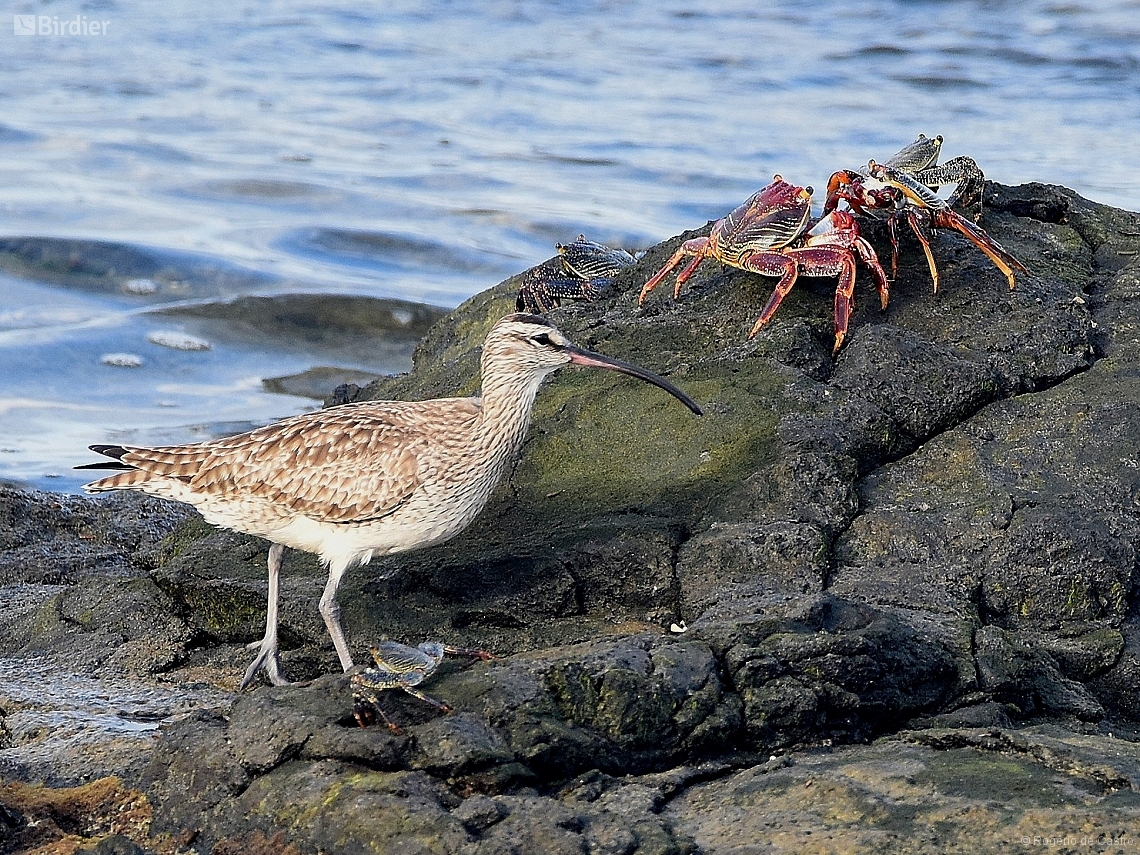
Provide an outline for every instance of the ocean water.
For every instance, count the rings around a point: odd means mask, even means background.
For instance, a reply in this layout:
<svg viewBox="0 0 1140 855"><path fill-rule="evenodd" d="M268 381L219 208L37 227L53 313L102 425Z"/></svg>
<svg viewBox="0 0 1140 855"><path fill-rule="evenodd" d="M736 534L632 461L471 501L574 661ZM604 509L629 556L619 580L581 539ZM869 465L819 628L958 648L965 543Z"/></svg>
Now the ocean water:
<svg viewBox="0 0 1140 855"><path fill-rule="evenodd" d="M22 247L26 259L42 251L59 261L0 273L0 479L51 489L76 490L82 479L70 467L91 460L90 442L187 442L316 407L314 399L266 392L260 380L328 363L372 371L403 370L407 358L310 350L289 335L254 336L153 310L247 295L356 295L405 299L447 308L552 254L554 244L579 234L636 250L722 215L776 174L822 189L833 170L887 157L921 133L945 135L944 156L968 154L994 179L1009 184L1037 180L1068 185L1089 198L1134 210L1140 207L1140 3L1135 0L937 0L777 2L437 2L90 2L13 0L0 20L0 247ZM94 259L120 277L118 289L101 288L89 274Z"/></svg>

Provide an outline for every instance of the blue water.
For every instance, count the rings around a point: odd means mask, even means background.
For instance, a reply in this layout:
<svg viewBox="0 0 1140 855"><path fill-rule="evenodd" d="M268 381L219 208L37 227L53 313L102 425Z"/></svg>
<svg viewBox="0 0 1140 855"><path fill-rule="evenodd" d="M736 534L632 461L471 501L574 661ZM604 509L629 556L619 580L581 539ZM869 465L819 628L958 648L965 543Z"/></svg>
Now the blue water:
<svg viewBox="0 0 1140 855"><path fill-rule="evenodd" d="M1140 138L1140 2L978 2L654 2L356 2L17 2L0 19L0 235L83 238L213 260L244 275L220 278L215 294L317 292L403 297L447 307L552 254L553 244L579 234L635 250L722 215L777 173L822 188L832 170L888 156L921 133L945 135L944 156L970 154L993 179L1012 184L1038 179L1067 185L1093 199L1136 210L1140 205L1136 139ZM303 369L313 362L286 347L217 345L208 351L164 351L145 340L160 324L130 298L0 276L0 477L58 489L76 489L69 466L90 460L84 446L111 438L178 441L200 438L206 425L256 423L311 407L312 401L264 393L259 378ZM105 34L16 36L7 13L86 23L107 21ZM108 351L141 355L138 369L102 365ZM186 298L175 289L151 295L146 307Z"/></svg>

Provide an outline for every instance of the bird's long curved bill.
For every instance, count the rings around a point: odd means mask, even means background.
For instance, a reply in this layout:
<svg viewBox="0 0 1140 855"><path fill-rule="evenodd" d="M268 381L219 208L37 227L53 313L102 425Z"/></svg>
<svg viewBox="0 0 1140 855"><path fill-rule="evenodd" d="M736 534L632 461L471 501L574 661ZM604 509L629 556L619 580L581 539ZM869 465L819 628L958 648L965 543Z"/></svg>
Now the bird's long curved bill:
<svg viewBox="0 0 1140 855"><path fill-rule="evenodd" d="M601 368L627 374L657 386L672 395L684 404L695 414L699 416L704 414L697 404L683 392L663 378L637 365L609 357L568 344L564 349L569 355L572 364Z"/></svg>

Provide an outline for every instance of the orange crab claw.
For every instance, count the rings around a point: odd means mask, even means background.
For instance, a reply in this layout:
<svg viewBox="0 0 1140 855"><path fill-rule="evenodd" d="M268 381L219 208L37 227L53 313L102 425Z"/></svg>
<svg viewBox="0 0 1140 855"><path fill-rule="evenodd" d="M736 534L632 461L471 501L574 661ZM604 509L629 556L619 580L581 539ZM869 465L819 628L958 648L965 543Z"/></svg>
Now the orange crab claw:
<svg viewBox="0 0 1140 855"><path fill-rule="evenodd" d="M823 215L826 215L834 210L841 199L849 199L847 194L838 192L840 188L852 186L862 178L859 174L848 170L841 170L832 174L828 181L827 192L823 208Z"/></svg>

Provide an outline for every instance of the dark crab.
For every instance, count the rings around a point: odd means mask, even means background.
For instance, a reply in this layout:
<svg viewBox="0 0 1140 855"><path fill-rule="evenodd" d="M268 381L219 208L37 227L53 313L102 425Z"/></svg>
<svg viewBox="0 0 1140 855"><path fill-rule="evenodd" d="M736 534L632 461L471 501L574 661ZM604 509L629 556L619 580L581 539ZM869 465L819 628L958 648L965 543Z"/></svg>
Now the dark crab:
<svg viewBox="0 0 1140 855"><path fill-rule="evenodd" d="M800 275L838 277L834 306L835 352L839 349L846 335L853 302L857 256L869 267L875 277L883 309L887 304L889 291L885 274L872 247L861 237L854 216L844 211L833 211L809 228L812 188L792 185L776 175L771 183L756 193L728 215L715 223L708 237L686 241L656 274L645 283L639 297L639 305L643 304L648 294L688 255L692 258L677 276L673 297L678 296L683 285L705 258L710 258L750 272L779 278L773 293L748 335L752 338L773 315Z"/></svg>
<svg viewBox="0 0 1140 855"><path fill-rule="evenodd" d="M542 315L560 304L562 299L593 300L612 283L614 277L622 270L635 262L634 256L622 249L614 249L588 239L580 234L576 240L568 244L556 244L558 255L525 271L523 282L516 300L516 310Z"/></svg>
<svg viewBox="0 0 1140 855"><path fill-rule="evenodd" d="M401 689L447 713L452 711L448 705L429 696L415 688L434 672L447 654L468 656L483 660L496 659L494 655L481 650L460 648L433 641L427 641L414 648L397 642L384 641L370 649L374 664L353 676L350 681L353 692L353 714L360 726L364 727L373 722L376 713L394 733L401 733L400 728L388 718L381 707L377 692L394 689Z"/></svg>
<svg viewBox="0 0 1140 855"><path fill-rule="evenodd" d="M973 159L962 156L938 165L937 161L943 140L941 135L929 139L922 134L915 142L905 147L884 163L871 160L864 169L838 171L830 177L824 209L825 215L835 209L842 200L857 214L886 217L892 248L892 278L897 276L898 248L898 221L904 218L923 247L936 292L939 285L939 274L930 245L934 229L953 229L965 236L987 255L1006 277L1011 289L1015 287L1015 271L1028 272L1024 265L971 220L963 216L954 208L976 208L980 218L984 175ZM943 199L934 192L945 184L955 184L955 189L948 199Z"/></svg>

